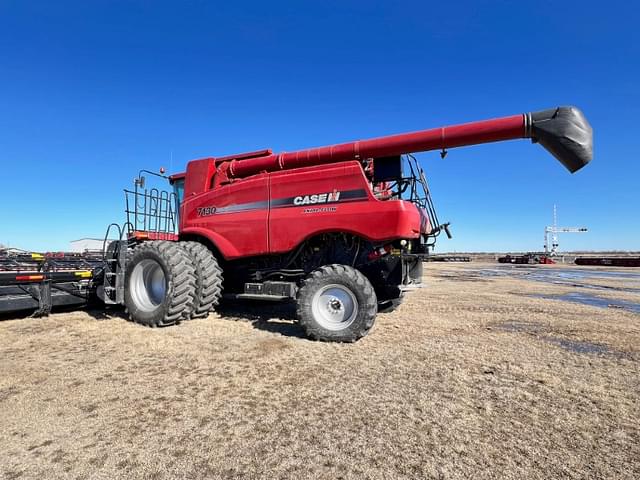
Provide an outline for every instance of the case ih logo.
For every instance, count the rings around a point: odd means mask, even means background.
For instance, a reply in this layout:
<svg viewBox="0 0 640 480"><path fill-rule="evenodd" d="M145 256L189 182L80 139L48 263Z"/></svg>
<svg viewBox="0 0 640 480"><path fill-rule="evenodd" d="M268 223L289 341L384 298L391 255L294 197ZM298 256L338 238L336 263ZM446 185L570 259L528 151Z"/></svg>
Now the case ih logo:
<svg viewBox="0 0 640 480"><path fill-rule="evenodd" d="M297 206L315 204L338 202L340 197L341 192L334 189L333 192L318 194L307 195L294 197L293 204Z"/></svg>
<svg viewBox="0 0 640 480"><path fill-rule="evenodd" d="M335 189L331 192L291 197L278 198L266 200L226 205L227 206L205 206L196 208L196 213L197 217L203 217L231 213L236 213L257 210L263 210L283 208L294 208L300 206L328 204L331 203L342 203L358 201L366 201L368 197L366 189L358 189L339 191ZM335 212L337 207L321 207L317 208L307 208L302 212L306 213Z"/></svg>

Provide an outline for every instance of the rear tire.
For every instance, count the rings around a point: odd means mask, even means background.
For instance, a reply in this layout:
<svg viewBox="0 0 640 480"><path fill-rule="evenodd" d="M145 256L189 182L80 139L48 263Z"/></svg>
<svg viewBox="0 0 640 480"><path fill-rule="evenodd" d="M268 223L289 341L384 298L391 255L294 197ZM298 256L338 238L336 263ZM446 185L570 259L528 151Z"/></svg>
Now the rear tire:
<svg viewBox="0 0 640 480"><path fill-rule="evenodd" d="M187 253L178 243L166 241L147 241L135 248L127 261L125 276L125 304L130 319L134 322L153 327L173 325L190 316L194 300L196 283L195 272Z"/></svg>
<svg viewBox="0 0 640 480"><path fill-rule="evenodd" d="M191 314L191 318L204 318L217 307L222 296L222 281L223 283L222 271L213 253L203 244L193 241L180 242L180 244L188 253L192 261L195 271L196 284L195 287L195 298Z"/></svg>
<svg viewBox="0 0 640 480"><path fill-rule="evenodd" d="M310 274L298 292L297 301L297 312L300 323L309 337L323 341L346 342L354 342L367 334L374 324L377 310L377 300L375 292L369 280L359 271L349 266L335 264L321 267Z"/></svg>

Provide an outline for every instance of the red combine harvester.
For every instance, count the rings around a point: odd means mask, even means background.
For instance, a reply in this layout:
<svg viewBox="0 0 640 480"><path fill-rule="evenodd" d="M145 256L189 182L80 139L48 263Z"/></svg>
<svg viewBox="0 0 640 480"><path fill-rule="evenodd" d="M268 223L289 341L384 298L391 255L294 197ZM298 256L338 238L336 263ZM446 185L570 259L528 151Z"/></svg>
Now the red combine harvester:
<svg viewBox="0 0 640 480"><path fill-rule="evenodd" d="M450 236L448 225L439 223L431 198L424 173L411 153L440 150L444 157L447 148L524 138L540 143L573 173L592 159L592 130L582 113L575 107L561 107L549 110L293 152L275 154L268 150L190 161L185 172L168 176L174 192L146 189L142 171L136 180L134 191L126 191L128 221L123 228L113 223L119 237L105 248L101 259L81 281L56 281L43 272L29 281L24 271L6 268L0 274L0 311L11 310L17 302L46 314L56 302L51 298L74 295L84 302L94 294L107 304L124 304L132 321L151 326L168 326L187 319L207 316L219 303L223 294L239 299L296 300L299 322L310 337L331 341L355 341L368 333L378 312L388 312L399 306L405 293L421 285L422 265L442 231ZM42 265L31 269L42 272Z"/></svg>

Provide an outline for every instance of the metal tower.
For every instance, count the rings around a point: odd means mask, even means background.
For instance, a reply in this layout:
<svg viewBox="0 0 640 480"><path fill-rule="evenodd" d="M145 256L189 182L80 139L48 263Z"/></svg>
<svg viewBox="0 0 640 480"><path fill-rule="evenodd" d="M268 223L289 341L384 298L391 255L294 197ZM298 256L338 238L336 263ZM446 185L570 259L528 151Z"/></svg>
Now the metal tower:
<svg viewBox="0 0 640 480"><path fill-rule="evenodd" d="M584 233L588 231L586 227L557 227L557 209L555 204L553 210L553 226L545 226L544 243L545 254L549 256L557 256L559 246L558 239L558 233ZM549 248L549 237L551 234L551 248Z"/></svg>

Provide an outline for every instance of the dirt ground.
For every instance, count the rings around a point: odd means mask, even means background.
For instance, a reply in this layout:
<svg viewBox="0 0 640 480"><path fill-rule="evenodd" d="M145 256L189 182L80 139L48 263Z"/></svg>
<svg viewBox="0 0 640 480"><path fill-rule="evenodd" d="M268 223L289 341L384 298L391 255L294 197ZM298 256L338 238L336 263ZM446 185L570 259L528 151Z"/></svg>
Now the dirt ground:
<svg viewBox="0 0 640 480"><path fill-rule="evenodd" d="M640 304L640 279L632 277L592 278L588 276L556 283L520 276L486 274L497 265L467 264L427 264L424 289L412 293L397 312L380 316L371 334L355 344L328 344L306 340L293 320L292 305L229 305L219 314L166 329L149 329L126 322L118 311L57 313L46 319L6 319L0 322L0 478L87 478L94 479L139 478L391 479L414 478L467 479L640 478L640 314L617 306L615 298ZM558 295L574 292L612 299L601 308L529 295ZM561 273L564 267L542 266L522 268L539 269ZM584 272L598 272L599 268L583 267Z"/></svg>

